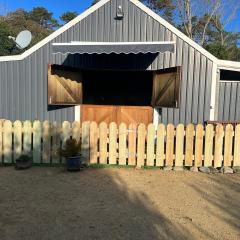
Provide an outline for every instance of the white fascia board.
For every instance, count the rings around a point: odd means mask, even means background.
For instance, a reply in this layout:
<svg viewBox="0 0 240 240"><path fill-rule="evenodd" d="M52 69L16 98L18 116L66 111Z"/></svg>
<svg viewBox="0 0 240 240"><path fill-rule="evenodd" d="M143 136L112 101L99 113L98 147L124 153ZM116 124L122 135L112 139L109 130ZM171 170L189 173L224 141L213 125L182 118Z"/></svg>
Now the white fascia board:
<svg viewBox="0 0 240 240"><path fill-rule="evenodd" d="M100 1L88 9L78 16L68 23L64 25L64 26L57 30L47 37L22 54L20 55L10 56L6 56L0 57L0 62L11 61L15 61L22 60L30 55L46 44L48 43L61 34L72 27L76 24L81 21L85 18L104 5L111 0L102 0Z"/></svg>
<svg viewBox="0 0 240 240"><path fill-rule="evenodd" d="M142 3L138 0L128 0L134 4L139 8L158 22L167 28L175 34L180 38L186 42L198 51L211 60L211 61L216 62L219 60L213 55L198 44L183 33L172 25L162 18L157 14L147 7Z"/></svg>
<svg viewBox="0 0 240 240"><path fill-rule="evenodd" d="M103 46L114 45L118 46L125 45L150 45L148 44L157 45L174 44L175 46L176 42L170 41L162 41L156 42L158 41L150 42L84 42L72 41L69 43L52 43L53 46L87 46Z"/></svg>
<svg viewBox="0 0 240 240"><path fill-rule="evenodd" d="M223 60L219 60L218 63L218 68L224 70L236 71L240 71L240 62L229 61Z"/></svg>

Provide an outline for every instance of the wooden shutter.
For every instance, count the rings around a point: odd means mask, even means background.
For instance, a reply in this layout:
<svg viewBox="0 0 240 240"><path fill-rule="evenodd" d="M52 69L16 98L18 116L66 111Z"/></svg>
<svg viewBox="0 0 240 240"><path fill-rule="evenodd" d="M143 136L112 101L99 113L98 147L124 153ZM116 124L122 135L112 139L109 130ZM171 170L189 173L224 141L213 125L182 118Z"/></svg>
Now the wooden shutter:
<svg viewBox="0 0 240 240"><path fill-rule="evenodd" d="M80 70L72 68L59 65L49 65L48 70L48 104L51 105L72 105L81 104L82 102L82 75Z"/></svg>
<svg viewBox="0 0 240 240"><path fill-rule="evenodd" d="M181 73L181 69L180 67L176 67L174 68L170 68L165 70L159 71L154 72L153 81L153 91L152 102L152 106L157 107L178 108L180 103L179 104L180 96L180 91Z"/></svg>

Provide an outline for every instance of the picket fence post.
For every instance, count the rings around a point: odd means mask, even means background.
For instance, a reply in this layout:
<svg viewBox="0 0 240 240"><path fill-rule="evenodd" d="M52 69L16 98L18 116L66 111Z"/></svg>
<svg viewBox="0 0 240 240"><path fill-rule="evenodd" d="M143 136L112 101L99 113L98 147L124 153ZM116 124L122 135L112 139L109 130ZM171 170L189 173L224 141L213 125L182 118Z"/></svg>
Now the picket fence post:
<svg viewBox="0 0 240 240"><path fill-rule="evenodd" d="M223 141L224 133L223 126L220 124L219 123L216 127L215 134L215 143L214 160L214 166L215 168L223 166L222 165L222 157L223 145Z"/></svg>
<svg viewBox="0 0 240 240"><path fill-rule="evenodd" d="M154 166L155 152L154 154L155 142L155 128L154 124L149 124L147 130L147 157L146 162L147 166Z"/></svg>
<svg viewBox="0 0 240 240"><path fill-rule="evenodd" d="M140 124L138 127L137 145L137 167L140 168L144 166L145 152L145 142L146 138L145 140L146 134L146 128L144 124Z"/></svg>
<svg viewBox="0 0 240 240"><path fill-rule="evenodd" d="M125 123L121 123L119 126L119 165L126 165L127 153L126 143L127 137L127 127Z"/></svg>
<svg viewBox="0 0 240 240"><path fill-rule="evenodd" d="M212 124L208 124L205 129L205 144L204 161L204 166L206 167L210 167L212 166L213 156L213 142L214 132L214 128Z"/></svg>
<svg viewBox="0 0 240 240"><path fill-rule="evenodd" d="M109 128L109 164L117 164L117 124L115 122L111 122L113 123L110 123Z"/></svg>
<svg viewBox="0 0 240 240"><path fill-rule="evenodd" d="M90 164L97 164L98 162L98 144L99 134L99 130L96 122L91 122L90 127Z"/></svg>
<svg viewBox="0 0 240 240"><path fill-rule="evenodd" d="M61 124L55 121L52 124L52 163L55 164L59 164L60 162L60 155L59 151L61 146Z"/></svg>
<svg viewBox="0 0 240 240"><path fill-rule="evenodd" d="M43 124L43 131L42 135L43 141L43 153L42 162L45 163L50 163L51 157L51 123L48 121L44 121Z"/></svg>
<svg viewBox="0 0 240 240"><path fill-rule="evenodd" d="M42 126L40 121L34 121L33 124L33 162L36 163L41 163L41 147L42 131Z"/></svg>
<svg viewBox="0 0 240 240"><path fill-rule="evenodd" d="M167 127L167 137L166 142L167 140L166 145L166 167L171 167L173 166L174 152L174 133L175 129L173 124L168 124Z"/></svg>
<svg viewBox="0 0 240 240"><path fill-rule="evenodd" d="M128 143L128 165L131 166L136 166L136 159L137 143L137 125L135 124L130 124L129 126Z"/></svg>
<svg viewBox="0 0 240 240"><path fill-rule="evenodd" d="M236 167L240 167L240 146L239 148L240 144L240 124L238 124L235 129L234 144L234 159L233 166Z"/></svg>
<svg viewBox="0 0 240 240"><path fill-rule="evenodd" d="M5 120L3 124L3 147L4 163L12 163L12 133L13 131L12 122L8 120Z"/></svg>
<svg viewBox="0 0 240 240"><path fill-rule="evenodd" d="M177 127L176 132L176 153L175 166L178 167L182 167L183 165L184 155L183 151L184 147L184 126L183 124L179 124Z"/></svg>
<svg viewBox="0 0 240 240"><path fill-rule="evenodd" d="M224 150L224 166L229 167L232 165L232 153L233 141L233 137L234 133L233 130L233 126L230 124L228 124L225 129L225 133Z"/></svg>
<svg viewBox="0 0 240 240"><path fill-rule="evenodd" d="M100 123L99 128L99 146L100 150L99 157L99 163L102 164L107 164L107 136L108 134L107 129L108 131L107 126L107 124L105 122L101 122L103 123Z"/></svg>
<svg viewBox="0 0 240 240"><path fill-rule="evenodd" d="M162 167L164 166L165 154L165 125L161 124L158 125L157 134L157 139L156 156L156 166L158 167Z"/></svg>
<svg viewBox="0 0 240 240"><path fill-rule="evenodd" d="M22 152L22 122L20 121L15 121L13 124L13 133L14 141L13 139L14 143L14 158L13 156L14 162L15 162L20 156Z"/></svg>
<svg viewBox="0 0 240 240"><path fill-rule="evenodd" d="M85 163L86 164L88 165L89 164L90 156L89 152L90 148L90 122L83 122L82 125L82 137L81 152L83 159Z"/></svg>

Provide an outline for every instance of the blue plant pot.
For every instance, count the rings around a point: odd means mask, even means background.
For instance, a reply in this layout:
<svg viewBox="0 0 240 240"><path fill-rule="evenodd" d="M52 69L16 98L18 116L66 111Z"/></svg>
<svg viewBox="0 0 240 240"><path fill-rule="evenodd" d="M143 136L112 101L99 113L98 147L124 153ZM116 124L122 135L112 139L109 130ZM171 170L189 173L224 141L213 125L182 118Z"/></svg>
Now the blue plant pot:
<svg viewBox="0 0 240 240"><path fill-rule="evenodd" d="M81 156L77 156L75 157L68 157L66 158L66 162L67 170L70 171L80 171L81 165Z"/></svg>

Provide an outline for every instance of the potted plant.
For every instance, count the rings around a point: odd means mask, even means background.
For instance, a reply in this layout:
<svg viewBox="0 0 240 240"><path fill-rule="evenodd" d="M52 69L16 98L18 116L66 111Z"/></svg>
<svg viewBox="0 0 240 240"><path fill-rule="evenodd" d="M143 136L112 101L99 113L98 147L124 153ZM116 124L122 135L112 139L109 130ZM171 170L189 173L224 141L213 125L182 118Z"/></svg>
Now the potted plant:
<svg viewBox="0 0 240 240"><path fill-rule="evenodd" d="M79 171L81 167L81 153L80 155L81 149L81 144L75 139L74 139L71 138L66 141L64 148L63 147L60 151L61 156L65 157L66 161L67 170L70 171Z"/></svg>

